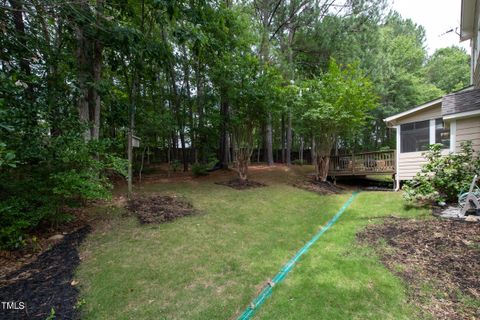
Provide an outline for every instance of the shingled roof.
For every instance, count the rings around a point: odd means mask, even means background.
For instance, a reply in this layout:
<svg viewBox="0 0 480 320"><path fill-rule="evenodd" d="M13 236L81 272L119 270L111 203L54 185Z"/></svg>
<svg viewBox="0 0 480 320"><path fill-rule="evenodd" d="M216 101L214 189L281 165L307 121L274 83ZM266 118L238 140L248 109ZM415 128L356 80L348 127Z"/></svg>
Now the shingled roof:
<svg viewBox="0 0 480 320"><path fill-rule="evenodd" d="M475 90L462 91L454 93L447 95L442 98L442 116L471 111L480 110L480 89L473 89Z"/></svg>

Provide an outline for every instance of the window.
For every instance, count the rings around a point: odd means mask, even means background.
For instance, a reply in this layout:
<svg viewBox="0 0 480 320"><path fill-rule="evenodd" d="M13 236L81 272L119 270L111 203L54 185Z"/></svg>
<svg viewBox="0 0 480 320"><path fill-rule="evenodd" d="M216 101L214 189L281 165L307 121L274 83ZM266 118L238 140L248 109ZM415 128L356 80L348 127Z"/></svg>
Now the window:
<svg viewBox="0 0 480 320"><path fill-rule="evenodd" d="M428 150L429 142L429 120L425 120L427 121L422 121L404 124L402 124L400 128L401 142L401 153L423 151Z"/></svg>
<svg viewBox="0 0 480 320"><path fill-rule="evenodd" d="M436 119L435 122L435 143L442 144L442 148L446 149L450 148L450 130L446 128L445 129L444 123L442 119Z"/></svg>

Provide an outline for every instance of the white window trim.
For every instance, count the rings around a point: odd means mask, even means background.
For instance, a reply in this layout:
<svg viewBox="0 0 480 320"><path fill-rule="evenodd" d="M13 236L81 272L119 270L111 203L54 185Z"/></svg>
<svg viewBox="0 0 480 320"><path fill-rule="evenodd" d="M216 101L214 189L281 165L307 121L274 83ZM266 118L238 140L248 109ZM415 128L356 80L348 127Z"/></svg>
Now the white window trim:
<svg viewBox="0 0 480 320"><path fill-rule="evenodd" d="M453 152L453 154L456 150L456 120L452 120L450 123L450 152Z"/></svg>
<svg viewBox="0 0 480 320"><path fill-rule="evenodd" d="M436 136L436 129L435 127L436 119L430 119L429 122L429 144L431 145L437 143L435 142Z"/></svg>

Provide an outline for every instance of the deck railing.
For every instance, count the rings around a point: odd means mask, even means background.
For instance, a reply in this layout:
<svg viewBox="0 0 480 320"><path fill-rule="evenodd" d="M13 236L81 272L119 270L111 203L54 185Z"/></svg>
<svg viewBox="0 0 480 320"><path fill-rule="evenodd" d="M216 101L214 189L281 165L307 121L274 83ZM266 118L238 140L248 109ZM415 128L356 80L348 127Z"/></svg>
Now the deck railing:
<svg viewBox="0 0 480 320"><path fill-rule="evenodd" d="M369 152L347 155L330 156L329 174L330 176L355 175L390 174L395 173L396 167L396 157L395 150L390 150L386 151Z"/></svg>

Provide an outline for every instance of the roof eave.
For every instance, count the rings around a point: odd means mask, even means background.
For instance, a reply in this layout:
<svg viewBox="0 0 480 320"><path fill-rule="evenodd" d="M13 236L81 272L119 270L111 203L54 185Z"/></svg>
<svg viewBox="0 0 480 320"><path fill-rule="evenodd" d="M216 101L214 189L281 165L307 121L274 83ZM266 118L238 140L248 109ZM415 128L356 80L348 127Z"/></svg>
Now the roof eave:
<svg viewBox="0 0 480 320"><path fill-rule="evenodd" d="M442 102L442 98L437 98L439 99L433 100L424 104L411 109L397 114L386 118L383 121L388 125L386 126L392 127L396 125L396 120L423 110L436 105Z"/></svg>
<svg viewBox="0 0 480 320"><path fill-rule="evenodd" d="M461 7L461 11L460 34L460 42L471 39L473 35L475 15L475 8L476 0L462 0Z"/></svg>

